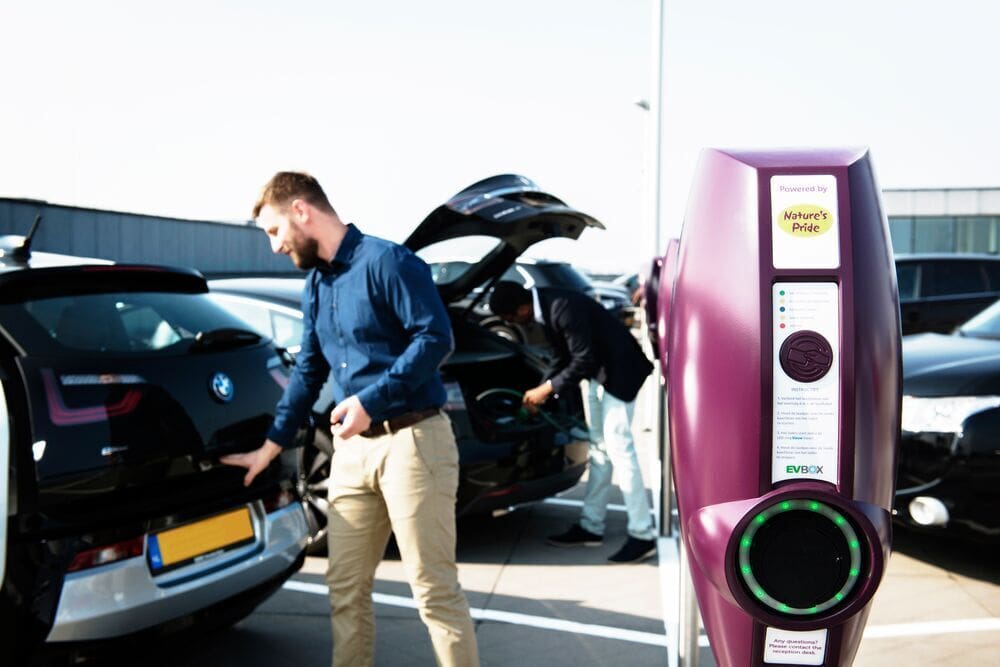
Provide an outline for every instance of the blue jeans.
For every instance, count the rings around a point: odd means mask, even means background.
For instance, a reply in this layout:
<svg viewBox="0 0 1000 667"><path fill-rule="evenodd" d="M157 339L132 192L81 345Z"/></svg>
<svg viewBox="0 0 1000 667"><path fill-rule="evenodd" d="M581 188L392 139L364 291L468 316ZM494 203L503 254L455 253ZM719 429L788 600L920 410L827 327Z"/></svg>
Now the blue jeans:
<svg viewBox="0 0 1000 667"><path fill-rule="evenodd" d="M589 474L580 525L589 532L599 535L604 535L607 506L610 493L613 467L618 467L620 487L623 493L628 517L627 535L637 539L652 540L655 534L650 505L645 488L631 431L631 424L635 403L622 401L604 390L596 381L590 380L588 394L590 418Z"/></svg>

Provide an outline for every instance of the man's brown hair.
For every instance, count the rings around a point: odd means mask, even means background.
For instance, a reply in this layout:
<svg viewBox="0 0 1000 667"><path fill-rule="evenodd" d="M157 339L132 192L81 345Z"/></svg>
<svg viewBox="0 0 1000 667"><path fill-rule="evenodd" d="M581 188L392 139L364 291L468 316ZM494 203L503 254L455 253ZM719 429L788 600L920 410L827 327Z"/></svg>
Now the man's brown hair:
<svg viewBox="0 0 1000 667"><path fill-rule="evenodd" d="M301 199L321 210L331 213L335 212L319 183L313 176L303 172L277 172L264 187L253 208L252 216L255 220L259 215L262 208L269 205L278 210L284 210L294 199Z"/></svg>

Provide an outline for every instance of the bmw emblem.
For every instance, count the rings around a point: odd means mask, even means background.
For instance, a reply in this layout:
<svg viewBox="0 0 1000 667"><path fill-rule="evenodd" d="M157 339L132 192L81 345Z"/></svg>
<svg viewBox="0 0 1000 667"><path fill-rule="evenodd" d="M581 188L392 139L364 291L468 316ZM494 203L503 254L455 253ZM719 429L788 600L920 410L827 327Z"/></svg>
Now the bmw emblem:
<svg viewBox="0 0 1000 667"><path fill-rule="evenodd" d="M230 377L223 372L217 372L212 377L210 381L210 388L215 398L224 403L231 401L234 394L234 386Z"/></svg>

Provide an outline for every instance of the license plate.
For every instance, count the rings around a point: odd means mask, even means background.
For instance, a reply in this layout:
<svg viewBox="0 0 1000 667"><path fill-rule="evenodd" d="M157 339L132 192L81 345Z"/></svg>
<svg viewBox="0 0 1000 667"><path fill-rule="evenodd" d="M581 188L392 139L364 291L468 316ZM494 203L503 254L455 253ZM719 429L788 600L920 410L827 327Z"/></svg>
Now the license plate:
<svg viewBox="0 0 1000 667"><path fill-rule="evenodd" d="M254 531L249 510L245 507L165 531L149 536L147 548L150 565L153 572L160 572L195 562L211 554L249 544L254 541Z"/></svg>

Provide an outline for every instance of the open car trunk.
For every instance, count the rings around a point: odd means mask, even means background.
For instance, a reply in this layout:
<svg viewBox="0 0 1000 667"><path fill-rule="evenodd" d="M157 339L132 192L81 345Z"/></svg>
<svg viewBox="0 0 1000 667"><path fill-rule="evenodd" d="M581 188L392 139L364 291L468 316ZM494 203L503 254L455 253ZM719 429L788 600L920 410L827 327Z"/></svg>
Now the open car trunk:
<svg viewBox="0 0 1000 667"><path fill-rule="evenodd" d="M569 206L557 197L543 191L531 180L517 174L502 174L485 179L466 188L430 213L403 244L415 252L444 241L465 237L482 236L497 238L497 244L481 258L476 258L467 269L451 281L438 283L439 292L446 304L465 297L473 288L502 275L527 248L541 241L553 238L577 239L587 227L605 228L598 220Z"/></svg>

